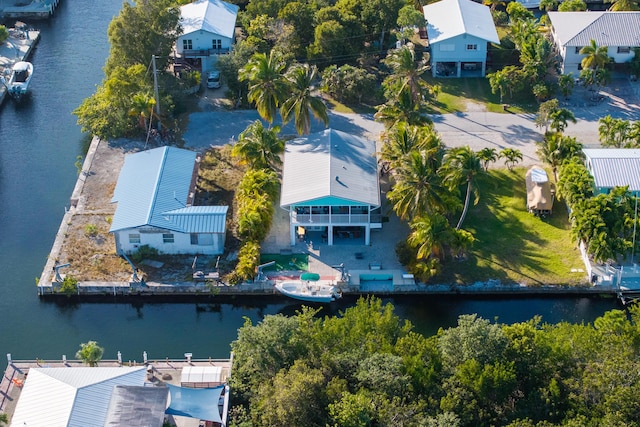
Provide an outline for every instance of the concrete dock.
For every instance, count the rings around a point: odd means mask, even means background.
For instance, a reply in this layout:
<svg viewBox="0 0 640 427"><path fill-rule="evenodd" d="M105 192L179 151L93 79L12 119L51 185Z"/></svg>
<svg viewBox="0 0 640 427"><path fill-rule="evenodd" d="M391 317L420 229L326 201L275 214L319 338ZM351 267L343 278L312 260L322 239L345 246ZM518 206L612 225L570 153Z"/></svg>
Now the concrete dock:
<svg viewBox="0 0 640 427"><path fill-rule="evenodd" d="M29 20L42 20L50 18L54 13L61 0L33 0L25 2L24 0L3 0L0 4L0 20L20 19Z"/></svg>

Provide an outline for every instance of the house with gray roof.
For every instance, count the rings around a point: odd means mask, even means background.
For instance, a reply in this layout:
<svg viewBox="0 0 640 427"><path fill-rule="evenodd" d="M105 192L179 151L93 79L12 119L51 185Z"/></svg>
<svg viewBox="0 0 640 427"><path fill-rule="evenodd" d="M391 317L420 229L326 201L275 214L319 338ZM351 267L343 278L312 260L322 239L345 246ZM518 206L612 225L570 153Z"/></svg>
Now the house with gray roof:
<svg viewBox="0 0 640 427"><path fill-rule="evenodd" d="M614 63L623 63L631 61L634 56L634 47L640 47L640 12L612 12L608 11L600 12L582 11L584 12L548 12L549 19L551 24L551 36L557 50L560 61L560 66L562 74L572 73L578 77L581 69L581 62L584 56L579 53L582 47L589 45L591 40L595 40L597 46L607 46L609 56Z"/></svg>
<svg viewBox="0 0 640 427"><path fill-rule="evenodd" d="M423 7L424 15L427 22L427 32L430 49L431 69L434 77L484 77L486 73L488 43L500 43L489 7L471 0L442 0Z"/></svg>
<svg viewBox="0 0 640 427"><path fill-rule="evenodd" d="M195 186L200 158L196 152L172 147L161 147L154 149L127 155L116 185L112 201L118 205L109 231L114 234L117 252L131 253L137 251L140 246L147 245L167 254L221 254L224 250L226 227L227 206L193 206L195 194Z"/></svg>
<svg viewBox="0 0 640 427"><path fill-rule="evenodd" d="M200 64L203 72L210 71L217 60L217 55L229 53L234 42L236 22L239 6L219 0L198 0L180 7L180 22L183 32L178 38L175 45L177 56Z"/></svg>
<svg viewBox="0 0 640 427"><path fill-rule="evenodd" d="M370 244L370 234L372 229L382 228L382 224L379 181L378 176L375 143L366 139L333 129L327 129L321 132L287 142L285 148L280 206L289 212L291 245L295 245L296 238L303 238L308 234L315 234L320 242L328 245L341 244Z"/></svg>
<svg viewBox="0 0 640 427"><path fill-rule="evenodd" d="M640 192L640 149L597 148L599 149L583 149L585 156L585 165L594 179L595 186L598 193L607 193L615 187L621 187L628 186L629 191L635 193Z"/></svg>

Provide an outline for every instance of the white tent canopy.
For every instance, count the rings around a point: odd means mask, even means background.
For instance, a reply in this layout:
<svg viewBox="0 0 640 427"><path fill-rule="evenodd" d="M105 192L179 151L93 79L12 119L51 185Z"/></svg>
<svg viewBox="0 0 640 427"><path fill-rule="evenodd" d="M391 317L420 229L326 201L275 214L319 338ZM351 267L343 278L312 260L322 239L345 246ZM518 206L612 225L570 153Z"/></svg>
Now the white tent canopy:
<svg viewBox="0 0 640 427"><path fill-rule="evenodd" d="M218 366L188 366L182 368L181 378L181 382L183 385L188 384L207 384L222 383L222 367Z"/></svg>

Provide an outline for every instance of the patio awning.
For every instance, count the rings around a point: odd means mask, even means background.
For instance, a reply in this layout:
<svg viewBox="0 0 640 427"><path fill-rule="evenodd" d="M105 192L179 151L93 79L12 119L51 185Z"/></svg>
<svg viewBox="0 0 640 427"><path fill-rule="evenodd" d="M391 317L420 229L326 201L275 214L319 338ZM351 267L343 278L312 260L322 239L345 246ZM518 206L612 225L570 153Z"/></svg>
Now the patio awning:
<svg viewBox="0 0 640 427"><path fill-rule="evenodd" d="M181 377L181 383L222 383L222 367L218 366L187 366L182 368Z"/></svg>
<svg viewBox="0 0 640 427"><path fill-rule="evenodd" d="M213 388L188 388L165 384L169 387L170 395L170 403L165 413L171 415L181 416L220 423L224 425L220 415L219 400L225 385Z"/></svg>

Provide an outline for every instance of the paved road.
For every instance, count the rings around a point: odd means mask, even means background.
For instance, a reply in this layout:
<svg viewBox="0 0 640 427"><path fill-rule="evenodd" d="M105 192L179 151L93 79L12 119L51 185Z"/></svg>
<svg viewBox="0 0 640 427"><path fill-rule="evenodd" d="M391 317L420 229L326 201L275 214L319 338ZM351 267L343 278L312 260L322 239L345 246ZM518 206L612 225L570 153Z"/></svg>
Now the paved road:
<svg viewBox="0 0 640 427"><path fill-rule="evenodd" d="M541 129L535 128L535 114L515 114L493 113L482 111L471 112L437 115L431 117L437 130L446 146L453 147L469 145L474 151L488 146L500 150L508 147L520 150L523 154L523 165L539 163L536 153L536 142L542 139ZM580 88L575 91L570 100L566 101L564 106L572 110L578 120L576 124L570 124L564 133L570 136L574 136L586 146L598 146L598 120L608 114L628 120L640 120L640 103L638 95L640 91L640 83L632 83L625 79L618 79L603 90L604 101L595 104L588 101L588 92ZM257 111L213 111L193 113L184 136L187 147L203 149L213 145L222 145L234 140L251 123L259 118ZM383 125L373 120L373 115L347 114L330 112L330 126L335 129L362 136L378 141ZM282 135L295 135L295 129L291 123L282 129ZM320 122L313 122L312 132L317 132L324 128Z"/></svg>

